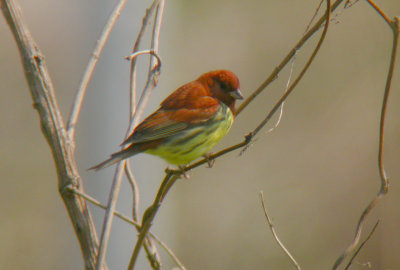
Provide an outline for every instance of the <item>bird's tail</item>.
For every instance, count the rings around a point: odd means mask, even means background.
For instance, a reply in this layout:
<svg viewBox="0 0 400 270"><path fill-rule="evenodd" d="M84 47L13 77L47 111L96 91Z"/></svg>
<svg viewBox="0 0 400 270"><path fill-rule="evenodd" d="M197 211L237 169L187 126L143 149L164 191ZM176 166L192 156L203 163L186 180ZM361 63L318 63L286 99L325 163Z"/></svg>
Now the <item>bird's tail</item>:
<svg viewBox="0 0 400 270"><path fill-rule="evenodd" d="M89 170L93 170L97 171L104 168L108 167L120 161L125 159L138 153L138 151L136 151L130 147L129 147L125 149L116 153L112 154L110 158L88 169Z"/></svg>

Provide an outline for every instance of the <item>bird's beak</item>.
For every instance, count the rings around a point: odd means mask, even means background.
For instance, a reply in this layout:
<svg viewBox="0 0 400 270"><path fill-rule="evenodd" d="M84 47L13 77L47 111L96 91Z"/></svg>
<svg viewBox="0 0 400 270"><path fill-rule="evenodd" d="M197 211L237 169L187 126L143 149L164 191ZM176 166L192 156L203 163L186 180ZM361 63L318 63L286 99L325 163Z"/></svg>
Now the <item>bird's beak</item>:
<svg viewBox="0 0 400 270"><path fill-rule="evenodd" d="M243 99L243 96L239 88L234 91L229 93L233 98L238 99Z"/></svg>

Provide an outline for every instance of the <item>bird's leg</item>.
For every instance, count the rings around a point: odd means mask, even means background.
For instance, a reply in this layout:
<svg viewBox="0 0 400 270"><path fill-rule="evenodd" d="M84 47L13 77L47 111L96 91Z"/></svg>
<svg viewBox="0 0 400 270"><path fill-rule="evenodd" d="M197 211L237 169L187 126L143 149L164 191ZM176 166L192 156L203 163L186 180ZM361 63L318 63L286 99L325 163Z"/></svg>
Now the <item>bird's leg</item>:
<svg viewBox="0 0 400 270"><path fill-rule="evenodd" d="M184 179L189 179L190 177L187 173L186 166L182 165L180 165L179 164L178 169L170 168L169 166L165 169L165 173L173 175L182 175Z"/></svg>
<svg viewBox="0 0 400 270"><path fill-rule="evenodd" d="M206 159L208 164L208 168L212 168L215 162L215 161L216 160L211 158L212 154L213 153L208 153L202 156Z"/></svg>
<svg viewBox="0 0 400 270"><path fill-rule="evenodd" d="M168 165L165 170L165 173L169 174L173 174L176 173L176 169L175 171L174 169L169 167Z"/></svg>
<svg viewBox="0 0 400 270"><path fill-rule="evenodd" d="M187 174L186 167L185 165L179 165L178 167L180 171L182 176L183 176L183 178L187 180L190 179L190 176Z"/></svg>

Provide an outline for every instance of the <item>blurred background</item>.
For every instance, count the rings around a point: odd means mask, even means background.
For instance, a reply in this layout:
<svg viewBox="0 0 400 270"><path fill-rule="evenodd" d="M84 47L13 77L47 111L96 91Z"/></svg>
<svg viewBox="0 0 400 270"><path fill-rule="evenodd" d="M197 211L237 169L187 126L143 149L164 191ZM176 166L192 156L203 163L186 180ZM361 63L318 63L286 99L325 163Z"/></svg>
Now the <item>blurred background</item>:
<svg viewBox="0 0 400 270"><path fill-rule="evenodd" d="M252 146L240 157L239 150L218 159L212 169L202 167L190 172L190 180L177 181L156 218L152 231L170 246L188 269L293 269L290 262L276 244L268 228L259 199L259 191L264 191L265 202L281 239L304 269L329 269L351 240L360 214L379 189L380 182L377 167L378 133L379 118L392 41L391 31L380 17L362 0L350 9L339 8L325 42L310 69L286 103L280 126L271 133L267 132L272 122L260 132ZM51 153L40 129L38 116L33 107L15 43L3 17L0 21L0 176L2 183L0 191L0 269L83 269L83 264L79 246L64 206L57 190L57 180ZM260 85L301 37L320 0L262 1L167 1L160 40L160 54L164 62L159 84L151 98L145 114L154 111L165 97L179 86L212 69L230 69L240 77L242 93L247 96ZM106 203L114 169L108 168L97 173L85 171L119 149L128 124L128 100L129 64L124 58L130 52L149 1L128 1L108 41L88 89L77 130L77 162L87 193ZM26 23L46 58L64 120L68 115L73 97L94 45L116 1L78 1L20 0ZM381 222L376 232L360 253L352 269L395 269L400 269L398 254L400 247L400 116L400 63L398 59L387 113L384 161L391 180L390 191L367 219L363 239L379 218ZM231 132L213 151L219 150L238 142L262 120L284 90L289 74L287 67L269 88L238 117ZM164 174L166 162L148 155L139 155L130 160L140 189L142 212L151 203ZM135 242L136 230L115 218L107 259L110 269L126 269ZM299 51L294 64L294 76L299 72L318 40L319 32ZM124 181L117 209L129 215L131 211L131 195L129 185ZM396 0L377 2L390 17L400 14L400 3ZM143 85L148 59L144 57L139 60L139 88ZM91 206L98 231L103 220L104 211ZM165 269L171 269L174 265L161 249ZM143 250L138 269L149 269Z"/></svg>

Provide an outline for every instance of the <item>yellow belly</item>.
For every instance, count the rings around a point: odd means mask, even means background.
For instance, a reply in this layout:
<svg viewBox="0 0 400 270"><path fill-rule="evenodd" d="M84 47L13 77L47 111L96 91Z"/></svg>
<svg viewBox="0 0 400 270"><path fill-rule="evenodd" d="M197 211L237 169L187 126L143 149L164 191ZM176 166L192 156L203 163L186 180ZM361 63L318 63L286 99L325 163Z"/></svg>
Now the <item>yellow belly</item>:
<svg viewBox="0 0 400 270"><path fill-rule="evenodd" d="M205 122L201 125L194 127L184 131L180 134L167 139L164 143L155 149L147 150L146 153L159 156L164 159L169 163L177 165L184 165L189 163L197 158L206 154L228 133L234 121L234 117L230 109L224 104L223 104L212 119Z"/></svg>

